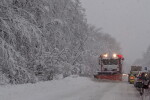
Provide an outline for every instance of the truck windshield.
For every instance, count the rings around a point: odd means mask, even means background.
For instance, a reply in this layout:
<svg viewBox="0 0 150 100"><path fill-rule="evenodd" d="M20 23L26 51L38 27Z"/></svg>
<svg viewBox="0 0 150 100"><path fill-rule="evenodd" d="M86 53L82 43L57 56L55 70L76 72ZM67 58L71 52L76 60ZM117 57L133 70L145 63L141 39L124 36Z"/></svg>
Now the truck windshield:
<svg viewBox="0 0 150 100"><path fill-rule="evenodd" d="M118 59L103 59L102 62L104 65L117 65L118 63Z"/></svg>

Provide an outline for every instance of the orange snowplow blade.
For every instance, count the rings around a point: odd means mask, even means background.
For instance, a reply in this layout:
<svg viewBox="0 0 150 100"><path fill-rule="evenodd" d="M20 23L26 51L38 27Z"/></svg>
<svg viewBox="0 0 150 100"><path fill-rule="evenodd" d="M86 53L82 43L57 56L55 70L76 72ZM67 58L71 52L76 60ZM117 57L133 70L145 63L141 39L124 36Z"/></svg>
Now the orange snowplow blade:
<svg viewBox="0 0 150 100"><path fill-rule="evenodd" d="M94 77L98 79L102 79L113 80L117 80L122 81L122 75L118 74L120 75L95 75Z"/></svg>

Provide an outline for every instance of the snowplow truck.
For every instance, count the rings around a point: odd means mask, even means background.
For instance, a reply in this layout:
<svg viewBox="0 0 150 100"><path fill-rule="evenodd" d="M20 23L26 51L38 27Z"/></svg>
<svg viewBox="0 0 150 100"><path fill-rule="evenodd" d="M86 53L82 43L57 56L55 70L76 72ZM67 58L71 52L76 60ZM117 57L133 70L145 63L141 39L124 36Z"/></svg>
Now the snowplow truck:
<svg viewBox="0 0 150 100"><path fill-rule="evenodd" d="M99 59L100 71L96 71L98 72L94 75L94 78L98 79L113 80L117 80L122 81L122 68L124 57L122 55L118 54L113 54L111 55L107 54L103 54L99 56Z"/></svg>

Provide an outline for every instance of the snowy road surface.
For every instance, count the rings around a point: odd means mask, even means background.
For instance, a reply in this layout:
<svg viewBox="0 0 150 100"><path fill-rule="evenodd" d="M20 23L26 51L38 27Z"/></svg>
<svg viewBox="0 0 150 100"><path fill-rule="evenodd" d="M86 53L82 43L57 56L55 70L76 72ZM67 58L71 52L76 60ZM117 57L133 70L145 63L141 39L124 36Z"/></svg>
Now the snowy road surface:
<svg viewBox="0 0 150 100"><path fill-rule="evenodd" d="M75 78L70 77L61 80L57 80L48 82L41 82L34 84L29 84L10 86L0 86L0 100L142 100L137 91L133 86L132 84L128 84L127 82L103 82L98 81L88 78L79 77ZM150 100L148 96L146 96L144 100Z"/></svg>

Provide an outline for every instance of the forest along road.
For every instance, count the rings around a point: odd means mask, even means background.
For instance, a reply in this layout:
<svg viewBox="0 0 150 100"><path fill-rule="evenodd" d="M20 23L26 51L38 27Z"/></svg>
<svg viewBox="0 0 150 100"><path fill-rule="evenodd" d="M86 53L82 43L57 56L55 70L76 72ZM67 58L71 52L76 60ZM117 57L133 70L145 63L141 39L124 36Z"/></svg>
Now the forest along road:
<svg viewBox="0 0 150 100"><path fill-rule="evenodd" d="M138 92L134 87L133 84L129 84L126 82L110 82L98 81L95 79L86 78L82 77L68 77L68 78L46 82L41 82L34 84L13 85L1 86L0 87L0 100L142 100ZM147 97L143 100L149 100L149 97Z"/></svg>

